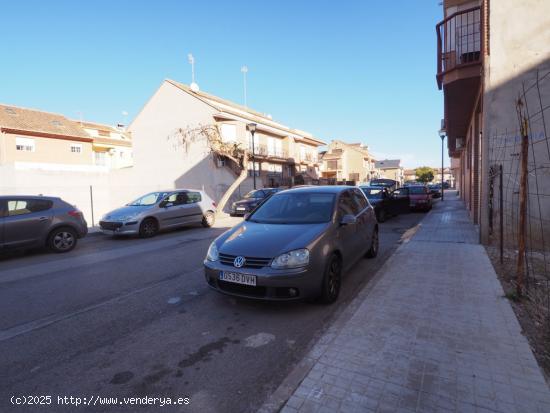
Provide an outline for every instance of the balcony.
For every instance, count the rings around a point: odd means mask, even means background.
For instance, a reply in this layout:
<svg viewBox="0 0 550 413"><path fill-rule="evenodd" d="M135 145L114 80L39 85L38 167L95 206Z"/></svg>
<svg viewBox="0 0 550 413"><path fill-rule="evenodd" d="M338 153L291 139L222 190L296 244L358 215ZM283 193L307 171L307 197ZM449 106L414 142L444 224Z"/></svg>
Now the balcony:
<svg viewBox="0 0 550 413"><path fill-rule="evenodd" d="M445 84L464 78L475 77L480 77L482 36L481 35L481 7L475 7L454 13L446 18L436 26L437 36L437 47L438 53L437 60L437 81L440 91Z"/></svg>
<svg viewBox="0 0 550 413"><path fill-rule="evenodd" d="M287 160L289 157L288 152L282 149L270 148L266 145L260 145L255 145L254 150L255 156L260 157L271 158L283 160ZM250 145L249 149L252 153L252 146Z"/></svg>
<svg viewBox="0 0 550 413"><path fill-rule="evenodd" d="M437 36L437 87L444 92L444 108L445 126L447 131L449 152L452 156L457 150L456 141L466 136L481 84L483 49L483 32L481 7L475 7L459 11L448 16L436 26Z"/></svg>

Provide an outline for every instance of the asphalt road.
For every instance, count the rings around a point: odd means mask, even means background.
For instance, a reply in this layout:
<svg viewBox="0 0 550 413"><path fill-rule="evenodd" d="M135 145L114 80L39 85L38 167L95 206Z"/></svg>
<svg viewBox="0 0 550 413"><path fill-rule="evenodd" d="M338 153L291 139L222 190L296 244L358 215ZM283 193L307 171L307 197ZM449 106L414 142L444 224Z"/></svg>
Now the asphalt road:
<svg viewBox="0 0 550 413"><path fill-rule="evenodd" d="M168 412L254 412L279 385L313 343L371 278L396 248L404 232L416 225L425 216L419 212L394 217L381 225L379 257L372 260L363 259L345 276L339 301L331 306L308 303L267 303L230 298L210 290L203 279L202 261L209 243L227 228L189 228L161 235L153 239L114 239L102 236L87 237L71 254L57 255L44 252L20 253L0 257L0 411L43 412L131 412L135 411ZM98 400L94 397L188 397L191 403L186 406L65 406L57 404L59 395ZM10 403L11 396L48 396L52 396L52 405L15 406Z"/></svg>

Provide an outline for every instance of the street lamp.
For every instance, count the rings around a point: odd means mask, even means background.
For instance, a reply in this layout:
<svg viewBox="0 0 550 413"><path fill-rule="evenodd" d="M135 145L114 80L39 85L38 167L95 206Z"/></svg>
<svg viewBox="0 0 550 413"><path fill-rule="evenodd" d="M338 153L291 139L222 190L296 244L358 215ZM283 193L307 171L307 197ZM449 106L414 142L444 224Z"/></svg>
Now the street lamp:
<svg viewBox="0 0 550 413"><path fill-rule="evenodd" d="M258 126L254 123L251 123L247 124L247 130L251 133L252 145L252 156L253 166L252 170L253 178L253 185L254 189L256 189L256 185L255 164L255 154L254 135L256 130L256 126Z"/></svg>
<svg viewBox="0 0 550 413"><path fill-rule="evenodd" d="M444 199L444 141L446 134L446 130L443 128L439 130L439 136L441 139L441 201L445 200Z"/></svg>

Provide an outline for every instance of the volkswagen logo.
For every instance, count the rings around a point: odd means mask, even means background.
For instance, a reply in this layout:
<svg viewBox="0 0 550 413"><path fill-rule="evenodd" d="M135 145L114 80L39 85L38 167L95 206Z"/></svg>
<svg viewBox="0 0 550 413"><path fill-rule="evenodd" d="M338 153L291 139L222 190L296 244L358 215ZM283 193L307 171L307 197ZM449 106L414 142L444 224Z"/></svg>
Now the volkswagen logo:
<svg viewBox="0 0 550 413"><path fill-rule="evenodd" d="M246 261L244 257L240 256L239 256L234 259L234 267L239 268L243 267Z"/></svg>

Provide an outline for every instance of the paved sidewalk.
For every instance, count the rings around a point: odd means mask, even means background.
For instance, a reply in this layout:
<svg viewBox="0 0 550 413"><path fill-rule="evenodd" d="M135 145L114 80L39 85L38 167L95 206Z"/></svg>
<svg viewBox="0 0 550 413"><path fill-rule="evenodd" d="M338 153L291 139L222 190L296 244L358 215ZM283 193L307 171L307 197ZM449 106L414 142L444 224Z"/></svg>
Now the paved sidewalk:
<svg viewBox="0 0 550 413"><path fill-rule="evenodd" d="M454 192L449 191L444 202L439 202L423 221L416 235L407 243L402 245L381 270L380 278L353 315L336 335L328 333L308 356L317 361L288 401L281 412L459 412L550 413L550 392L510 305L503 295L503 291L483 247L477 243L478 235Z"/></svg>

